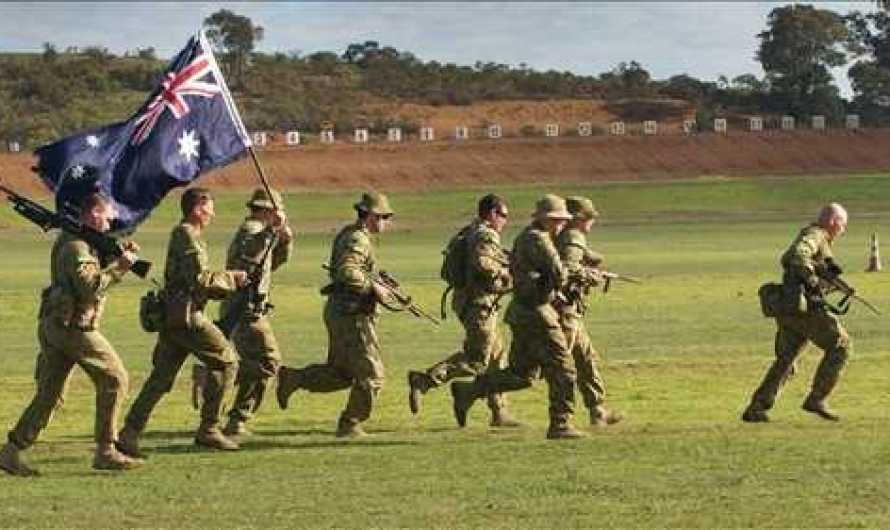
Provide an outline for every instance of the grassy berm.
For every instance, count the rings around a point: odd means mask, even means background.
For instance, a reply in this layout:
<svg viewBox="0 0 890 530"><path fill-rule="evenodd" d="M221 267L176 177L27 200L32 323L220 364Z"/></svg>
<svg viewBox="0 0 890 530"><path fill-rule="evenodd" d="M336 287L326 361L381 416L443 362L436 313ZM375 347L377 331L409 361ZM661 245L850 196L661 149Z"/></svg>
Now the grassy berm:
<svg viewBox="0 0 890 530"><path fill-rule="evenodd" d="M846 319L854 344L852 361L832 401L844 421L831 424L799 410L820 355L812 347L802 357L798 372L774 410L771 424L743 425L739 414L772 358L774 325L760 314L756 291L761 282L779 279L778 256L824 202L837 199L851 210L849 233L836 245L836 255L860 293L890 312L890 290L886 274L863 273L870 233L890 234L890 182L885 175L852 176L701 180L664 183L609 183L551 188L505 187L495 190L509 199L513 216L504 240L509 243L527 220L535 199L546 191L589 194L604 214L591 239L613 270L645 279L644 286L618 284L606 295L594 295L587 324L601 356L612 406L625 412L627 421L605 430L590 431L582 408L576 422L590 432L585 440L565 442L546 441L546 384L510 396L511 409L528 426L512 430L490 430L485 405L478 403L465 430L456 428L447 387L427 394L421 414L413 418L407 409L405 375L408 368L423 369L453 351L462 338L453 316L438 328L404 314L384 314L379 327L388 380L368 427L372 438L343 442L333 437L336 418L347 394L295 394L289 410L280 412L272 395L264 404L240 453L220 454L198 450L191 443L197 416L189 402L189 362L172 392L160 404L143 440L150 457L144 468L119 475L91 470L93 388L78 369L63 408L26 458L44 473L33 481L0 476L0 527L656 527L805 527L890 526L886 493L890 488L890 396L890 325L856 305ZM334 231L351 218L356 194L301 193L288 196L287 207L299 232L295 259L276 276L274 324L286 363L296 366L324 359L327 336L321 320L323 263ZM33 395L36 299L47 280L50 239L6 207L0 210L0 336L4 341L0 390L0 420L10 428ZM379 237L379 259L427 309L436 310L443 285L438 277L442 248L452 231L473 215L480 188L426 193L395 193L395 229ZM131 400L147 374L154 337L137 327L137 299L150 285L132 277L113 291L103 327L131 371ZM208 233L214 266L221 268L225 247L243 214L247 192L220 195L217 220ZM167 233L178 216L173 196L136 235L160 276Z"/></svg>

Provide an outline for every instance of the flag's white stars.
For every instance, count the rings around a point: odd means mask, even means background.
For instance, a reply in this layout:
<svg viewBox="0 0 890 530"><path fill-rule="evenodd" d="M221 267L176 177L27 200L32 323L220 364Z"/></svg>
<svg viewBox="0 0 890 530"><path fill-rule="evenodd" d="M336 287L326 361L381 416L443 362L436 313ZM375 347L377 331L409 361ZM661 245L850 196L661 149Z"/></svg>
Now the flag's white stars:
<svg viewBox="0 0 890 530"><path fill-rule="evenodd" d="M98 147L100 142L98 137L94 135L89 135L86 139L86 144L87 142L88 146L93 147L93 148Z"/></svg>
<svg viewBox="0 0 890 530"><path fill-rule="evenodd" d="M188 162L191 158L193 156L197 158L199 156L198 149L200 142L195 136L195 131L185 131L184 129L182 136L177 139L180 147L179 154L185 157Z"/></svg>
<svg viewBox="0 0 890 530"><path fill-rule="evenodd" d="M71 168L70 173L70 177L77 180L83 177L85 173L85 168L81 165L76 165Z"/></svg>

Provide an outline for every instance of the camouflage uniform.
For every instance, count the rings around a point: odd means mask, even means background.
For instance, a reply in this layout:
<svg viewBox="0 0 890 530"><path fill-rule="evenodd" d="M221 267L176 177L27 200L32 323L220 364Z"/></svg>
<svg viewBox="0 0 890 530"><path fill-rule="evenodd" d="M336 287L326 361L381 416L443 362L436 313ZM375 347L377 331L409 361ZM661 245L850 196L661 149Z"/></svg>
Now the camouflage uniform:
<svg viewBox="0 0 890 530"><path fill-rule="evenodd" d="M289 229L278 232L277 238L275 228L265 226L263 222L249 216L240 226L228 249L226 268L230 270L249 270L260 264L266 248L273 243L270 256L262 264L263 268L257 290L262 303L250 308L250 313L242 317L232 332L231 339L240 358L234 403L229 413L229 425L239 425L250 418L261 404L269 379L277 374L281 361L281 357L276 339L273 333L268 313L271 306L267 302L271 284L271 273L289 260L293 249L293 244ZM225 315L229 309L231 298L221 303L220 314Z"/></svg>
<svg viewBox="0 0 890 530"><path fill-rule="evenodd" d="M816 223L804 228L781 258L781 263L784 269L783 284L786 299L806 307L805 311L784 311L777 316L777 331L775 341L776 358L752 397L751 402L743 417L747 421L766 421L765 412L772 407L778 394L793 372L795 360L810 341L814 343L825 352L817 369L811 390L804 404L805 409L831 419L837 419L825 406L824 402L836 385L848 359L851 343L847 332L837 316L827 311L825 307L802 298L805 291L818 294L821 290L815 270L819 266L824 266L825 260L832 257L832 241L828 232Z"/></svg>
<svg viewBox="0 0 890 530"><path fill-rule="evenodd" d="M585 404L590 412L592 422L596 423L606 412L603 407L605 395L605 384L597 366L598 355L592 344L584 323L584 319L587 309L584 299L588 294L588 289L583 289L565 303L555 304L560 316L560 322L566 335L569 350L573 356L577 373L577 384ZM600 263L604 260L601 255L589 249L585 235L582 231L576 228L566 228L558 236L557 245L561 258L570 276L574 274L582 274L585 268L584 261L589 264Z"/></svg>
<svg viewBox="0 0 890 530"><path fill-rule="evenodd" d="M466 413L474 400L494 392L507 392L529 388L541 372L548 385L550 426L548 437L576 437L570 422L574 409L574 387L576 376L575 368L557 312L552 304L558 291L566 283L567 271L561 261L553 239L537 219L519 234L515 240L512 255L514 294L506 313L506 320L510 327L513 335L507 368L477 376L472 383L453 382L452 387L456 417L460 426L465 423ZM560 214L569 217L561 198L548 196L559 208ZM572 436L559 436L569 430Z"/></svg>
<svg viewBox="0 0 890 530"><path fill-rule="evenodd" d="M153 369L130 409L121 435L121 439L132 440L143 431L154 408L164 395L171 390L176 377L188 355L193 354L206 365L210 373L204 391L199 433L217 432L225 395L231 390L237 368L237 359L232 347L218 328L203 312L208 299L222 299L237 289L231 272L213 272L208 269L207 245L197 228L184 221L173 228L168 248L163 287L166 309L165 323L160 331L152 357Z"/></svg>
<svg viewBox="0 0 890 530"><path fill-rule="evenodd" d="M482 219L477 219L464 229L467 233L465 243L468 250L466 269L467 284L463 287L455 287L452 296L452 308L465 330L466 336L461 350L430 367L425 373L409 372L409 386L418 388L421 393L442 385L454 378L478 375L484 371L494 371L501 368L505 350L497 326L500 297L512 288L512 279L509 272L509 259L501 246L499 233ZM497 424L504 413L506 402L501 394L495 393L488 396L488 404L492 412L492 422Z"/></svg>
<svg viewBox="0 0 890 530"><path fill-rule="evenodd" d="M96 252L85 242L68 233L62 232L53 246L51 257L51 285L43 292L39 314L38 335L41 350L38 357L36 395L8 436L9 442L19 450L30 447L48 423L54 410L60 401L74 364L81 366L96 386L96 406L95 439L100 446L111 446L115 439L117 418L121 404L127 393L128 376L120 358L112 346L100 332L99 327L108 289L119 281L124 274L114 264L103 269L100 265Z"/></svg>
<svg viewBox="0 0 890 530"><path fill-rule="evenodd" d="M297 369L284 366L279 370L277 396L281 408L286 408L289 396L297 389L325 393L350 388L348 400L338 420L337 436L356 436L365 435L360 425L369 418L374 404L384 383L384 367L380 354L376 328L379 312L371 275L377 273L378 269L370 232L361 219L340 229L334 240L328 266L331 283L321 291L327 295L323 318L328 332L329 345L326 363L313 364ZM355 205L356 209L383 215L392 215L385 196L378 194L364 194L362 202Z"/></svg>

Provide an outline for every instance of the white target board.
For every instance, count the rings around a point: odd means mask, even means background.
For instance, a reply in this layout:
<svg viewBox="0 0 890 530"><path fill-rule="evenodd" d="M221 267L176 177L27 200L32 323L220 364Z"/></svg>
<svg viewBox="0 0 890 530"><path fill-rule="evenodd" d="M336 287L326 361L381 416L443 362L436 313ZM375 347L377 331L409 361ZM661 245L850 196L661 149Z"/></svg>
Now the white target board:
<svg viewBox="0 0 890 530"><path fill-rule="evenodd" d="M580 122L577 127L577 132L578 136L583 137L588 137L592 135L592 122Z"/></svg>
<svg viewBox="0 0 890 530"><path fill-rule="evenodd" d="M455 134L454 138L458 140L465 140L469 138L469 131L468 127L460 125L455 128Z"/></svg>
<svg viewBox="0 0 890 530"><path fill-rule="evenodd" d="M815 130L824 130L826 125L825 116L820 115L812 116L811 123L811 128Z"/></svg>
<svg viewBox="0 0 890 530"><path fill-rule="evenodd" d="M334 131L330 129L326 129L321 131L320 135L320 139L321 143L330 144L334 144L335 138Z"/></svg>
<svg viewBox="0 0 890 530"><path fill-rule="evenodd" d="M266 145L268 137L266 131L256 131L251 134L251 140L253 145L262 147Z"/></svg>
<svg viewBox="0 0 890 530"><path fill-rule="evenodd" d="M858 129L860 126L860 119L859 115L855 114L846 115L845 122L845 127L848 129Z"/></svg>
<svg viewBox="0 0 890 530"><path fill-rule="evenodd" d="M498 124L493 124L488 126L487 131L488 138L493 139L498 139L502 137L502 127Z"/></svg>
<svg viewBox="0 0 890 530"><path fill-rule="evenodd" d="M285 139L286 145L295 146L300 144L300 133L297 131L287 131L285 135Z"/></svg>
<svg viewBox="0 0 890 530"><path fill-rule="evenodd" d="M619 121L610 123L610 134L615 135L625 135L625 126L624 122Z"/></svg>
<svg viewBox="0 0 890 530"><path fill-rule="evenodd" d="M435 136L434 135L434 129L431 127L422 127L419 132L419 136L421 141L433 141Z"/></svg>
<svg viewBox="0 0 890 530"><path fill-rule="evenodd" d="M795 118L792 116L783 116L781 119L781 130L795 130Z"/></svg>
<svg viewBox="0 0 890 530"><path fill-rule="evenodd" d="M21 146L19 142L15 141L10 141L7 145L8 151L11 152L16 153L21 151Z"/></svg>
<svg viewBox="0 0 890 530"><path fill-rule="evenodd" d="M758 116L753 116L748 119L749 131L754 132L758 132L763 130L763 121L762 117Z"/></svg>
<svg viewBox="0 0 890 530"><path fill-rule="evenodd" d="M354 130L353 141L356 143L367 143L369 139L369 134L368 129L364 128L358 128Z"/></svg>
<svg viewBox="0 0 890 530"><path fill-rule="evenodd" d="M390 142L402 142L402 132L401 128L395 127L391 127L393 128L388 128L387 135L387 140Z"/></svg>
<svg viewBox="0 0 890 530"><path fill-rule="evenodd" d="M657 122L653 120L647 120L643 122L643 133L646 135L657 135Z"/></svg>
<svg viewBox="0 0 890 530"><path fill-rule="evenodd" d="M724 118L718 118L714 120L714 131L718 133L725 134L727 131L727 120Z"/></svg>
<svg viewBox="0 0 890 530"><path fill-rule="evenodd" d="M559 137L559 124L550 123L545 125L545 136L550 137Z"/></svg>
<svg viewBox="0 0 890 530"><path fill-rule="evenodd" d="M683 121L683 130L684 134L691 134L696 131L697 124L695 120L691 119L687 119Z"/></svg>

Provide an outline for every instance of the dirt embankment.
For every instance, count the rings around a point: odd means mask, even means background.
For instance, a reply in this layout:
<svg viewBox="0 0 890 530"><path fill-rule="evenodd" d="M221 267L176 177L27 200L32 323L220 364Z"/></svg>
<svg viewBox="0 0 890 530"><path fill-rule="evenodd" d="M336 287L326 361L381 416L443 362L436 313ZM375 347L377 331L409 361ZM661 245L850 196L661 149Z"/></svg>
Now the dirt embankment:
<svg viewBox="0 0 890 530"><path fill-rule="evenodd" d="M746 176L890 171L890 130L850 130L745 133L725 135L706 134L689 136L550 138L452 141L421 143L350 145L313 145L294 148L271 148L259 152L260 158L275 185L293 189L321 190L374 188L381 189L413 189L506 183L573 182L637 179L665 179L717 175ZM0 155L0 178L28 193L46 192L29 170L34 160L27 154L13 155ZM244 160L202 178L202 183L214 187L252 187L256 185L252 164Z"/></svg>

